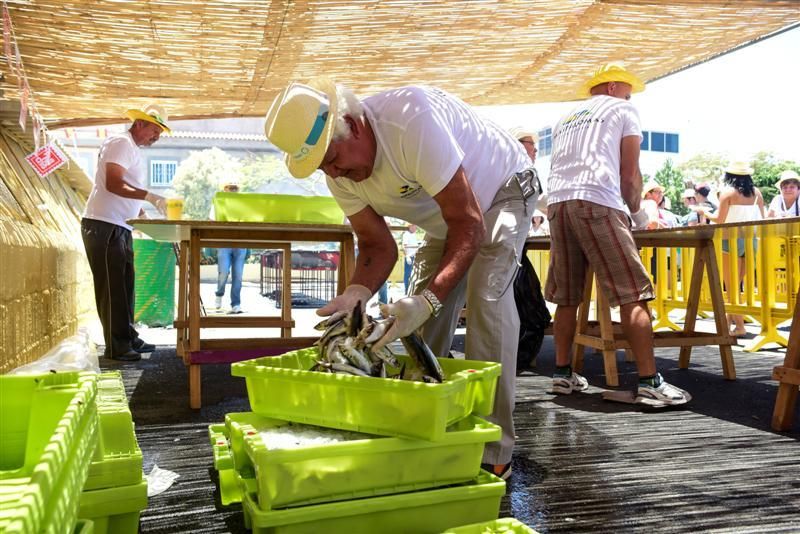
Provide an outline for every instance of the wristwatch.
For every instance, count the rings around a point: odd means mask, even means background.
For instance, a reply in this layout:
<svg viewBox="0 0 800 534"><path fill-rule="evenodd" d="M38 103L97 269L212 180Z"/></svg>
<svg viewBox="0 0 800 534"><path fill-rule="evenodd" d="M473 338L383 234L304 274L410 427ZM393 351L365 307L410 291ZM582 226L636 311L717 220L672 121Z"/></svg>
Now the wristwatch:
<svg viewBox="0 0 800 534"><path fill-rule="evenodd" d="M420 293L427 301L431 307L432 311L432 316L437 317L442 310L443 306L435 294L430 290L426 288Z"/></svg>

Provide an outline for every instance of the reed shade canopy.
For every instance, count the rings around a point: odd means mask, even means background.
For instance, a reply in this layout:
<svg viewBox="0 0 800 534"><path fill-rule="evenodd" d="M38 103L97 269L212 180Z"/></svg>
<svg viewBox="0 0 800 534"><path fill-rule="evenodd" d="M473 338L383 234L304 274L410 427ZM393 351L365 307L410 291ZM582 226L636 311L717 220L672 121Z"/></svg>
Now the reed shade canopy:
<svg viewBox="0 0 800 534"><path fill-rule="evenodd" d="M157 101L165 107L171 119L261 116L274 97L288 82L325 74L365 95L396 86L419 83L442 87L476 106L574 100L579 87L602 62L621 61L644 80L651 81L799 24L800 5L797 1L711 0L656 1L652 0L423 1L401 0L182 0L115 1L101 0L7 0L19 49L39 111L50 127L123 122L123 111ZM5 98L17 98L17 81L3 64Z"/></svg>

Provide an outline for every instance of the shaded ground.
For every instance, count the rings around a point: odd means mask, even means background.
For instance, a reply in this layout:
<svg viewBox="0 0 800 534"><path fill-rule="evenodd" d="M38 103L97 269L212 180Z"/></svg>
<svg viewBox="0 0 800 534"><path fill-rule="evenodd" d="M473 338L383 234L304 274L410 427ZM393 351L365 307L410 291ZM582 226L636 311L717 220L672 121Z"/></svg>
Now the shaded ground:
<svg viewBox="0 0 800 534"><path fill-rule="evenodd" d="M772 367L783 361L783 350L754 353L734 352L738 380L723 380L718 351L702 347L695 349L690 370L677 370L677 349L660 349L657 353L659 368L667 380L690 391L695 399L683 409L649 411L601 401L602 358L586 354L586 375L593 387L587 393L558 398L547 393L553 368L553 347L547 338L535 370L518 378L516 421L518 438L513 474L500 516L513 516L541 532L695 532L699 531L800 532L800 422L791 433L774 433L769 426L777 385L769 379ZM154 464L181 474L169 491L152 498L141 519L141 532L243 532L242 513L236 508L220 508L211 475L212 455L207 438L207 425L222 421L227 412L249 410L244 379L230 377L229 365L203 367L203 409L194 412L188 408L187 372L171 348L163 348L141 362L113 367L122 369L148 473ZM619 353L621 387L633 387L636 380L634 364L625 363ZM459 335L456 349L464 342Z"/></svg>

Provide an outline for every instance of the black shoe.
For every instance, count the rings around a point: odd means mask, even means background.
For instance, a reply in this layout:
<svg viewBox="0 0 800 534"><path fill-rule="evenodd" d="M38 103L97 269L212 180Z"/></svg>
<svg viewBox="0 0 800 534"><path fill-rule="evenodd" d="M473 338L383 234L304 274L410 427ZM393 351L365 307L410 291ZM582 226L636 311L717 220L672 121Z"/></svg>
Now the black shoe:
<svg viewBox="0 0 800 534"><path fill-rule="evenodd" d="M156 349L156 345L147 343L138 338L132 343L133 350L139 353L153 353Z"/></svg>
<svg viewBox="0 0 800 534"><path fill-rule="evenodd" d="M111 359L119 361L137 361L141 360L141 354L135 350L131 349L131 350L121 354L111 356Z"/></svg>

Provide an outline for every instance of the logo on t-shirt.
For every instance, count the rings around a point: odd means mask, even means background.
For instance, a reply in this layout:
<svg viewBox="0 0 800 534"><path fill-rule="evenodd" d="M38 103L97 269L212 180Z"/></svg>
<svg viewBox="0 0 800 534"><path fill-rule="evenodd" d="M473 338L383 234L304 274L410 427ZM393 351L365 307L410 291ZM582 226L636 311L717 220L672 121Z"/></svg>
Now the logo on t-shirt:
<svg viewBox="0 0 800 534"><path fill-rule="evenodd" d="M588 109L584 109L570 115L564 120L560 129L559 134L592 122L604 122L604 118L592 118L591 114L592 110Z"/></svg>
<svg viewBox="0 0 800 534"><path fill-rule="evenodd" d="M414 187L410 185L406 184L399 188L400 197L404 199L410 198L418 194L422 190L421 186Z"/></svg>

